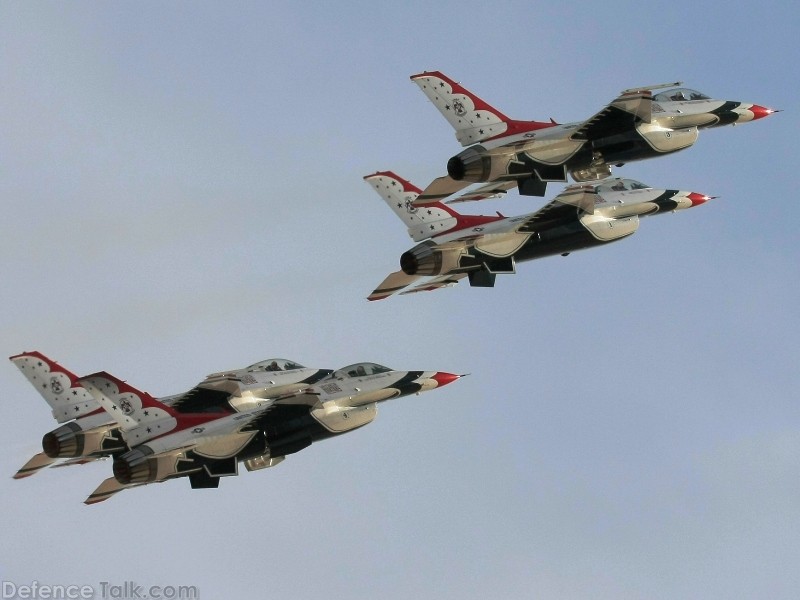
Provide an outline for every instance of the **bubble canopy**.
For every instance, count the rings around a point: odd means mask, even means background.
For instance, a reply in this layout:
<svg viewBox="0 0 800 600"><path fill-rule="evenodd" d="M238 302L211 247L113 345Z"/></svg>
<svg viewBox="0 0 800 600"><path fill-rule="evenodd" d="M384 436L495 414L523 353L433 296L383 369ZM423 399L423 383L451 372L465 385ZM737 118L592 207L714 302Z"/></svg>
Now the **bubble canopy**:
<svg viewBox="0 0 800 600"><path fill-rule="evenodd" d="M605 192L613 192L628 191L646 189L650 189L650 186L635 180L618 178L616 179L610 180L597 185L596 191L601 194Z"/></svg>
<svg viewBox="0 0 800 600"><path fill-rule="evenodd" d="M249 372L264 371L274 372L277 371L287 371L305 368L304 366L292 361L285 359L275 358L277 359L269 359L252 364L245 369Z"/></svg>
<svg viewBox="0 0 800 600"><path fill-rule="evenodd" d="M388 372L393 370L385 366L374 363L364 362L366 363L358 363L344 367L336 371L332 375L333 378L346 378L359 377L371 375Z"/></svg>
<svg viewBox="0 0 800 600"><path fill-rule="evenodd" d="M660 102L679 101L705 100L712 99L708 96L695 90L687 88L676 88L654 95L653 99Z"/></svg>

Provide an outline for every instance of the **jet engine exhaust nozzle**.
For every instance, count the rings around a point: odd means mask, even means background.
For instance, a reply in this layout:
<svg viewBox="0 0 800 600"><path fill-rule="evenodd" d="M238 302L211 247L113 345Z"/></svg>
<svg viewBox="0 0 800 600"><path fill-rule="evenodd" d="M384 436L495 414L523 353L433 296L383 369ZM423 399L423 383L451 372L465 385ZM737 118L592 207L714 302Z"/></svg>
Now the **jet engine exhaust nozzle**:
<svg viewBox="0 0 800 600"><path fill-rule="evenodd" d="M402 254L400 260L401 270L408 275L436 275L441 272L442 262L442 253L433 249L430 244L422 243L407 251Z"/></svg>
<svg viewBox="0 0 800 600"><path fill-rule="evenodd" d="M447 167L448 176L457 181L466 180L466 181L479 182L488 181L490 176L492 163L491 156L489 156L481 146L473 148L469 148L448 160Z"/></svg>
<svg viewBox="0 0 800 600"><path fill-rule="evenodd" d="M80 456L83 449L83 437L81 428L73 423L68 423L44 435L42 441L42 447L45 454L51 458L57 458L76 457Z"/></svg>
<svg viewBox="0 0 800 600"><path fill-rule="evenodd" d="M144 483L155 480L156 476L155 467L155 462L146 453L139 449L135 449L128 452L113 461L113 472L114 476L118 482L125 485L139 483Z"/></svg>

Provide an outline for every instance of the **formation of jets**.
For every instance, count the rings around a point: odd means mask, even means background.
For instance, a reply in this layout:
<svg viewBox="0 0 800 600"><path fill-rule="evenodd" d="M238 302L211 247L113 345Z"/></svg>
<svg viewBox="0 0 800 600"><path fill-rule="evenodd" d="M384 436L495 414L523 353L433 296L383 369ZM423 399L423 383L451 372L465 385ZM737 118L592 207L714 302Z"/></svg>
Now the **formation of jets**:
<svg viewBox="0 0 800 600"><path fill-rule="evenodd" d="M111 457L113 474L84 500L88 505L99 502L126 488L187 476L192 488L217 488L221 477L237 475L239 462L249 471L275 466L286 458L318 441L358 429L374 420L379 402L442 387L463 376L437 371L398 371L373 363L357 363L338 370L307 368L291 360L270 359L237 370L214 373L186 392L157 399L104 371L79 377L39 352L27 352L9 358L49 404L59 427L45 434L42 440L43 451L29 460L14 477L25 478L48 466L66 466Z"/></svg>
<svg viewBox="0 0 800 600"><path fill-rule="evenodd" d="M611 178L611 167L675 152L695 144L700 129L758 120L778 111L760 105L714 99L676 83L628 89L586 121L565 124L511 119L439 71L411 76L451 125L464 150L447 161L447 173L422 190L388 170L363 177L405 224L415 246L400 255L400 270L390 274L369 296L370 300L451 286L466 278L474 287L493 287L497 274L514 273L519 262L580 250L620 240L638 231L640 217L696 207L713 197L694 192L655 188L630 178ZM79 377L39 352L26 352L10 358L50 406L58 427L43 436L42 449L13 476L20 480L43 469L111 459L113 473L84 502L97 504L124 489L186 476L193 488L217 488L222 477L237 475L240 462L249 472L273 466L315 442L360 428L374 420L379 402L444 386L464 376L435 371L398 371L373 363L359 363L337 370L309 368L287 359L268 359L240 369L215 373L185 392L156 398L103 371ZM499 197L516 187L523 196L544 196L548 182L568 182L568 175L574 181L538 210L514 217L471 215L456 212L450 204Z"/></svg>
<svg viewBox="0 0 800 600"><path fill-rule="evenodd" d="M585 122L565 123L513 120L441 72L433 71L411 77L456 131L456 138L466 149L447 161L447 175L436 179L422 190L388 170L364 177L408 227L408 235L418 244L400 256L400 271L392 272L367 298L371 300L451 286L466 277L472 287L493 287L498 273L515 273L517 262L579 250L619 240L636 232L642 216L692 207L708 201L712 196L673 189L657 189L630 179L611 178L611 166L676 152L695 144L700 129L758 120L778 111L754 104L713 99L695 90L679 87L681 82L628 89ZM548 182L568 182L568 174L575 181L539 210L515 217L468 215L454 211L449 204L500 197L516 186L521 195L544 196Z"/></svg>

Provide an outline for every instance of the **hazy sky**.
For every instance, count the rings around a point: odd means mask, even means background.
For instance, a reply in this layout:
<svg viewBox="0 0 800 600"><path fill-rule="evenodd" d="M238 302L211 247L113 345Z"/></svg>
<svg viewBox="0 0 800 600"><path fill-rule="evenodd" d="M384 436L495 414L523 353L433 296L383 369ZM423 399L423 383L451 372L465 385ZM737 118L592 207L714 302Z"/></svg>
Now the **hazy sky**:
<svg viewBox="0 0 800 600"><path fill-rule="evenodd" d="M225 479L218 490L191 490L185 479L131 490L90 508L81 502L112 471L110 462L44 471L21 482L10 479L55 425L47 406L10 362L0 369L2 434L0 579L17 583L197 585L202 598L503 599L796 599L800 593L800 316L796 170L798 155L797 11L789 1L737 7L721 2L612 2L601 3L473 2L348 2L0 3L0 198L0 341L5 355L39 349L80 374L105 369L158 396L186 390L209 373L277 356L328 369L363 360L404 368L473 373L445 389L384 404L371 426L291 456L275 469ZM702 132L698 144L680 154L625 166L615 172L660 187L687 189L721 197L691 211L645 219L636 236L604 248L524 264L490 290L458 287L370 303L365 298L413 244L402 225L361 177L388 168L424 187L460 148L450 127L408 77L424 69L441 69L514 118L570 121L588 118L624 88L677 80L715 97L761 104L785 111L757 123ZM529 213L545 200L511 197L464 208L468 212Z"/></svg>

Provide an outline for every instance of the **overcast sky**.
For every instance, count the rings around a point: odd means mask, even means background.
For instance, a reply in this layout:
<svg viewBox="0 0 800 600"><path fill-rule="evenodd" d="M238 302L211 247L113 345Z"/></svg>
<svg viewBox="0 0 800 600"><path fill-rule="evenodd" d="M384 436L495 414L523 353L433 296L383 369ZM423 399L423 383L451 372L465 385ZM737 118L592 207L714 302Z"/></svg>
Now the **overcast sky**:
<svg viewBox="0 0 800 600"><path fill-rule="evenodd" d="M722 1L612 2L470 2L0 3L0 282L0 344L5 355L39 349L81 375L105 369L158 396L184 391L212 372L278 356L325 369L368 360L398 368L473 373L448 388L383 404L371 426L294 454L276 468L225 479L218 490L191 490L185 479L127 491L93 507L81 502L112 471L110 462L46 471L19 482L10 479L55 425L44 402L11 363L0 365L2 434L0 579L17 583L197 585L202 598L503 599L796 599L800 593L800 316L796 167L798 163L797 11L789 1L736 7ZM499 276L494 290L466 286L369 303L365 298L413 244L403 226L361 177L388 168L422 186L445 172L446 159L460 150L452 130L408 76L426 70L440 69L513 118L570 121L588 118L625 88L679 80L716 98L762 104L785 112L755 123L702 132L697 145L677 155L626 165L615 174L721 197L693 210L644 219L636 236L606 247L520 265L515 276ZM550 184L547 199L516 197L464 207L465 212L533 212L562 188Z"/></svg>

